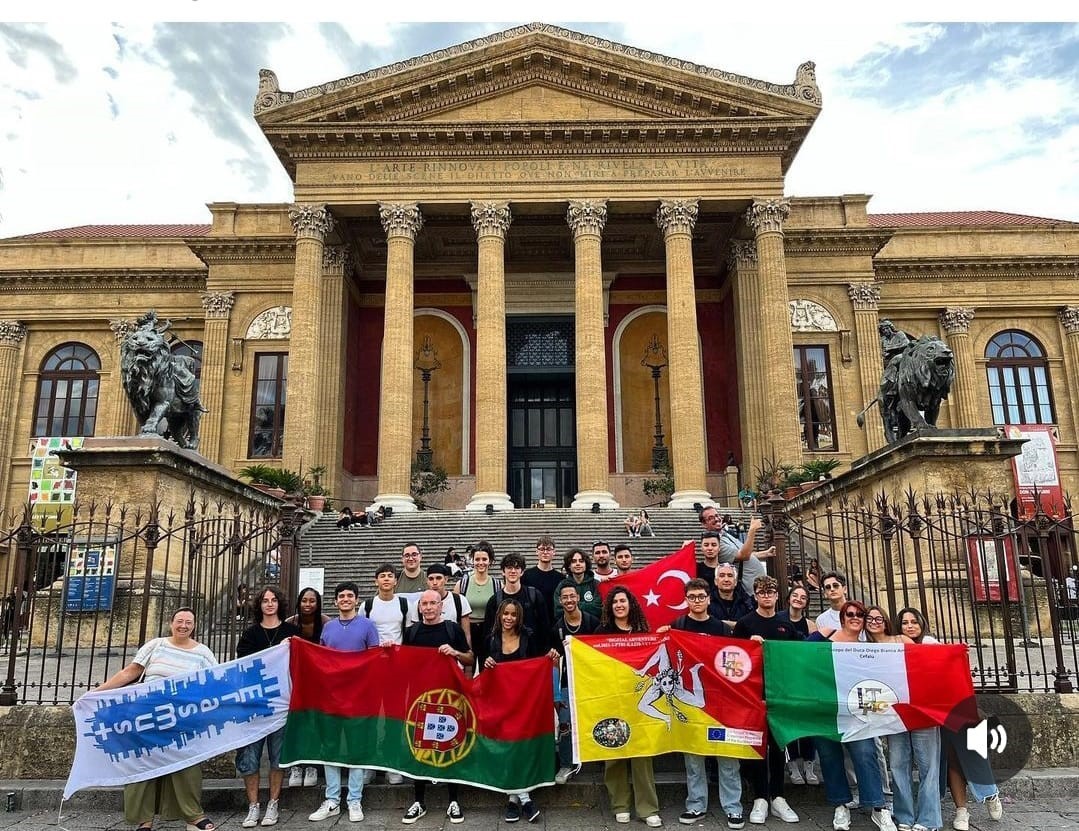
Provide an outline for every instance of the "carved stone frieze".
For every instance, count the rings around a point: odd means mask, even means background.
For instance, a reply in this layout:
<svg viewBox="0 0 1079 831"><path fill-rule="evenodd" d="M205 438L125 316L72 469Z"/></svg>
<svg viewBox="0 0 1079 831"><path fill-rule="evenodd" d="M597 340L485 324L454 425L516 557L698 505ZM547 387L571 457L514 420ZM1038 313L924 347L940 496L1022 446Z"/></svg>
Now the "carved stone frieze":
<svg viewBox="0 0 1079 831"><path fill-rule="evenodd" d="M588 234L601 235L606 224L607 214L606 200L570 200L567 212L567 221L575 236L582 234Z"/></svg>
<svg viewBox="0 0 1079 831"><path fill-rule="evenodd" d="M657 225L666 236L675 233L692 233L697 221L699 208L699 200L662 200L656 214L655 219Z"/></svg>
<svg viewBox="0 0 1079 831"><path fill-rule="evenodd" d="M135 318L128 319L121 318L117 319L110 319L109 324L111 330L117 343L122 343L127 337L132 332L137 328L137 323Z"/></svg>
<svg viewBox="0 0 1079 831"><path fill-rule="evenodd" d="M334 218L325 205L303 204L295 204L289 210L289 218L297 237L321 240L334 229Z"/></svg>
<svg viewBox="0 0 1079 831"><path fill-rule="evenodd" d="M493 235L505 238L512 221L512 215L508 202L483 201L471 203L471 221L478 236Z"/></svg>
<svg viewBox="0 0 1079 831"><path fill-rule="evenodd" d="M879 284L873 282L849 283L848 294L856 311L873 311L878 310L881 293Z"/></svg>
<svg viewBox="0 0 1079 831"><path fill-rule="evenodd" d="M423 217L416 202L410 203L379 203L379 213L381 222L387 237L404 237L414 242L418 233L423 225Z"/></svg>
<svg viewBox="0 0 1079 831"><path fill-rule="evenodd" d="M206 319L228 319L235 302L235 291L223 291L221 292L204 292L200 295Z"/></svg>
<svg viewBox="0 0 1079 831"><path fill-rule="evenodd" d="M782 233L784 223L790 213L790 201L785 199L776 199L772 200L757 200L748 208L745 216L747 222L757 235L770 232Z"/></svg>
<svg viewBox="0 0 1079 831"><path fill-rule="evenodd" d="M1057 311L1061 324L1068 335L1079 334L1079 306L1066 306Z"/></svg>
<svg viewBox="0 0 1079 831"><path fill-rule="evenodd" d="M755 240L747 240L735 239L730 242L727 261L728 268L742 270L755 266L757 262L757 248Z"/></svg>
<svg viewBox="0 0 1079 831"><path fill-rule="evenodd" d="M21 323L17 321L7 320L0 320L0 346L16 346L22 342L26 334L26 327Z"/></svg>
<svg viewBox="0 0 1079 831"><path fill-rule="evenodd" d="M792 331L799 332L838 332L838 326L832 314L825 308L814 301L803 299L791 299L789 303L790 322Z"/></svg>
<svg viewBox="0 0 1079 831"><path fill-rule="evenodd" d="M967 307L949 307L940 313L939 318L942 327L948 335L968 333L970 325L974 317L974 309Z"/></svg>
<svg viewBox="0 0 1079 831"><path fill-rule="evenodd" d="M254 318L249 326L245 338L251 340L289 339L291 334L291 324L292 310L290 306L278 306L264 311Z"/></svg>

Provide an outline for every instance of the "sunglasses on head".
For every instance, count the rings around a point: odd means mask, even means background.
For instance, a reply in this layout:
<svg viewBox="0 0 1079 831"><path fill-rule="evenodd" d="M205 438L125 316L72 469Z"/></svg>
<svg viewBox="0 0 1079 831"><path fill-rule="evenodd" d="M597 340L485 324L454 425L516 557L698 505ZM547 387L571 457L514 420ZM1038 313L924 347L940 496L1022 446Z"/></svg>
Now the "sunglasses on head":
<svg viewBox="0 0 1079 831"><path fill-rule="evenodd" d="M864 619L867 615L863 612L857 611L849 611L844 613L844 617L850 619L860 618Z"/></svg>

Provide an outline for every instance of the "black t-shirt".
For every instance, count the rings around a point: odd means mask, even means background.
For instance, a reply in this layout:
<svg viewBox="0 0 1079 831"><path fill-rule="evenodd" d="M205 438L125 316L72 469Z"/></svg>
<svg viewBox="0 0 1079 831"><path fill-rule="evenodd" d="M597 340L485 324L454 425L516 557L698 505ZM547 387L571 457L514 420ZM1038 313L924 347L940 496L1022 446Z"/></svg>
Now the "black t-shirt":
<svg viewBox="0 0 1079 831"><path fill-rule="evenodd" d="M599 619L587 612L581 611L582 620L578 627L574 628L567 625L564 617L559 617L552 631L551 646L557 650L560 654L565 655L564 641L567 636L574 635L589 635L594 633L599 625Z"/></svg>
<svg viewBox="0 0 1079 831"><path fill-rule="evenodd" d="M296 636L302 636L300 628L292 623L282 622L275 628L267 628L257 623L247 628L242 634L237 645L236 656L241 658L263 650L279 644L289 637Z"/></svg>
<svg viewBox="0 0 1079 831"><path fill-rule="evenodd" d="M763 617L755 611L744 616L737 621L734 630L734 637L747 639L754 635L759 635L765 640L803 640L802 636L792 625L788 620L784 620L777 615L770 617Z"/></svg>
<svg viewBox="0 0 1079 831"><path fill-rule="evenodd" d="M537 590L543 598L546 606L546 612L549 618L543 631L547 631L555 620L555 610L560 607L555 600L558 585L566 578L565 574L553 568L548 571L543 571L536 567L531 567L524 572L521 579L522 586L531 586Z"/></svg>
<svg viewBox="0 0 1079 831"><path fill-rule="evenodd" d="M421 621L407 628L403 637L403 644L413 646L437 648L448 643L455 651L468 654L471 650L463 630L460 625L452 621L443 621L429 626Z"/></svg>
<svg viewBox="0 0 1079 831"><path fill-rule="evenodd" d="M722 621L710 616L705 621L698 621L685 614L671 624L672 629L716 636L730 636L730 630Z"/></svg>
<svg viewBox="0 0 1079 831"><path fill-rule="evenodd" d="M702 561L697 561L697 578L705 580L709 585L709 594L715 593L715 568L719 565L718 559L716 565L710 566Z"/></svg>
<svg viewBox="0 0 1079 831"><path fill-rule="evenodd" d="M784 610L776 614L776 619L781 619L792 627L799 635L803 640L808 638L810 635L808 624L808 619L804 616L795 622L790 619L789 611Z"/></svg>

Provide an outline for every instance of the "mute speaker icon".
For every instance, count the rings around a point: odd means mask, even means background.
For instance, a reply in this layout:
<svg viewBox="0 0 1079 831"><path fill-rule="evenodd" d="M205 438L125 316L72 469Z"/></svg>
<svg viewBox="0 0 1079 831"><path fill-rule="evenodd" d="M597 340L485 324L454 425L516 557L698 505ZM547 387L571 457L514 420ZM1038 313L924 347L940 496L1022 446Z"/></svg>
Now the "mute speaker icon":
<svg viewBox="0 0 1079 831"><path fill-rule="evenodd" d="M987 760L989 751L992 750L999 754L1003 753L1007 745L1007 733L1003 725L998 723L989 728L989 719L984 719L967 731L967 749L977 753L983 758Z"/></svg>

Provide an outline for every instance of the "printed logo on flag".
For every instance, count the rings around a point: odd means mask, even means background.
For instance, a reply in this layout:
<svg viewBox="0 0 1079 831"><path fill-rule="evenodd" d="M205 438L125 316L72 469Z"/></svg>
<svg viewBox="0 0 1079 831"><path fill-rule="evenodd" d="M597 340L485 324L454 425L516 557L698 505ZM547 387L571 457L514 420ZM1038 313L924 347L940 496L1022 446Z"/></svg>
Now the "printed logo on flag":
<svg viewBox="0 0 1079 831"><path fill-rule="evenodd" d="M613 749L622 747L628 743L631 733L630 725L625 720L616 718L607 718L598 722L594 727L592 732L594 740L602 747Z"/></svg>
<svg viewBox="0 0 1079 831"><path fill-rule="evenodd" d="M853 686L848 694L847 705L850 714L866 722L873 717L889 712L894 704L898 702L898 697L894 690L885 683L875 679L864 679Z"/></svg>
<svg viewBox="0 0 1079 831"><path fill-rule="evenodd" d="M764 732L718 726L707 728L707 741L712 742L725 742L756 747L764 743Z"/></svg>
<svg viewBox="0 0 1079 831"><path fill-rule="evenodd" d="M725 646L715 654L715 670L722 678L733 683L741 683L748 679L753 669L752 661L747 651L739 646Z"/></svg>
<svg viewBox="0 0 1079 831"><path fill-rule="evenodd" d="M413 757L422 763L437 767L447 767L467 756L476 742L476 718L470 703L464 695L448 688L428 691L414 701L409 711L405 727Z"/></svg>

